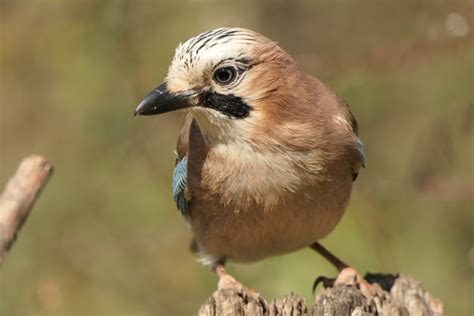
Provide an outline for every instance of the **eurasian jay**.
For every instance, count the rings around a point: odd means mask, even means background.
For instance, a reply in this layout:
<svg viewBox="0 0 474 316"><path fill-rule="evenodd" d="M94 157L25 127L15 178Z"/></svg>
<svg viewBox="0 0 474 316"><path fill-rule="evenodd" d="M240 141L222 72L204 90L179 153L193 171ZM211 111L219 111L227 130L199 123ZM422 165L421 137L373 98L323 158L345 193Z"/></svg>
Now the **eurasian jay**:
<svg viewBox="0 0 474 316"><path fill-rule="evenodd" d="M292 57L276 43L253 31L241 28L219 28L198 35L178 46L164 82L148 94L135 111L135 115L153 115L183 109L188 113L178 139L176 166L173 175L173 196L178 208L190 224L194 238L193 247L203 263L210 265L219 277L218 288L246 289L224 270L226 260L249 262L307 247L313 248L331 262L341 273L336 281L354 277L361 286L366 285L356 272L320 245L317 241L330 233L342 217L349 202L352 184L366 160L362 141L358 137L357 122L346 103L319 80L304 73Z"/></svg>

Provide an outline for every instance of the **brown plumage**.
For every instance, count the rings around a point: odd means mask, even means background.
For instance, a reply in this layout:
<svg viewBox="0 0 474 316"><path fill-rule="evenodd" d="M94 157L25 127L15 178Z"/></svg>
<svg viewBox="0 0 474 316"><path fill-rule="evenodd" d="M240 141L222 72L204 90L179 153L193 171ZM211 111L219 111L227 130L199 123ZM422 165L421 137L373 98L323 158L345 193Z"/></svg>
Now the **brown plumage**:
<svg viewBox="0 0 474 316"><path fill-rule="evenodd" d="M357 123L346 103L320 81L304 73L293 59L275 43L259 34L249 30L235 28L214 30L197 36L178 48L167 75L166 84L148 96L137 109L138 114L158 114L169 110L160 110L165 98L187 103L178 106L189 111L180 133L177 147L178 161L187 160L184 196L187 203L186 214L190 223L199 255L207 262L216 267L227 259L238 261L251 261L308 247L327 235L340 220L348 204L353 178L364 163L363 149L357 134ZM223 83L231 76L233 81Z"/></svg>

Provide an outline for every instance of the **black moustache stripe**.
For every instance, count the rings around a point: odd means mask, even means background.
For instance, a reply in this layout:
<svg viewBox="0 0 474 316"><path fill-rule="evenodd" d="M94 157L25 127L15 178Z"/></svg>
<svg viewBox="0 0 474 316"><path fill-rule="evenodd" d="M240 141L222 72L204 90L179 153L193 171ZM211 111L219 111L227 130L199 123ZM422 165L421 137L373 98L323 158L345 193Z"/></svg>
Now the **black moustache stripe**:
<svg viewBox="0 0 474 316"><path fill-rule="evenodd" d="M248 117L252 108L252 107L247 104L243 101L241 97L236 96L232 94L225 95L214 92L205 92L200 95L201 101L202 106L216 110L226 115L231 118L240 119Z"/></svg>

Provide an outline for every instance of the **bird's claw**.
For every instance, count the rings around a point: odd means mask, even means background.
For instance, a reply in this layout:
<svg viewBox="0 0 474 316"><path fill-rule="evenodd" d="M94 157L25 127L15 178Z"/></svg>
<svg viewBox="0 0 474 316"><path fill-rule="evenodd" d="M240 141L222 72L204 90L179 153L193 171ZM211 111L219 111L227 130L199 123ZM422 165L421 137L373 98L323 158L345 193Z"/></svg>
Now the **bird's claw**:
<svg viewBox="0 0 474 316"><path fill-rule="evenodd" d="M230 290L236 293L240 296L246 301L250 299L255 301L263 306L268 306L266 301L261 294L254 290L245 287L233 277L230 275L225 275L219 278L218 286L218 290Z"/></svg>
<svg viewBox="0 0 474 316"><path fill-rule="evenodd" d="M328 288L333 286L336 279L323 276L318 276L313 283L312 290L313 294L314 294L316 289L319 284L322 284L324 288Z"/></svg>
<svg viewBox="0 0 474 316"><path fill-rule="evenodd" d="M362 293L366 298L370 299L377 295L377 284L371 284L366 280L360 276L358 272L352 267L348 267L343 269L342 269L336 278L329 278L322 276L318 277L314 282L313 287L313 293L314 293L319 283L322 283L325 288L331 287L339 285L352 285L357 287Z"/></svg>
<svg viewBox="0 0 474 316"><path fill-rule="evenodd" d="M225 275L221 277L220 276L218 283L218 290L222 290L229 289L234 291L238 293L241 293L244 289L243 285L230 275Z"/></svg>
<svg viewBox="0 0 474 316"><path fill-rule="evenodd" d="M359 273L352 267L348 267L341 270L334 283L334 285L342 284L349 285L353 285L360 289L364 296L369 299L377 295L376 285L371 284L361 277Z"/></svg>

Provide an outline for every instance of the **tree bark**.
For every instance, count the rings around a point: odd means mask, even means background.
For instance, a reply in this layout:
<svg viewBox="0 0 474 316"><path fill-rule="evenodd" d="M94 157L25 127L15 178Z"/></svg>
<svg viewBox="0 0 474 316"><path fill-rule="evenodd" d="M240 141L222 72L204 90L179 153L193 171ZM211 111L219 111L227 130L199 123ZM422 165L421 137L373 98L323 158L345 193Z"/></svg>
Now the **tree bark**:
<svg viewBox="0 0 474 316"><path fill-rule="evenodd" d="M51 163L45 158L37 155L34 155L23 159L15 174L8 182L3 193L0 197L0 265L2 265L8 252L13 244L18 233L21 227L25 221L33 205L47 181L53 170Z"/></svg>
<svg viewBox="0 0 474 316"><path fill-rule="evenodd" d="M231 316L235 315L244 316L341 316L350 315L354 316L391 315L403 316L408 315L439 316L443 315L443 303L438 299L434 298L424 290L419 282L408 276L404 275L397 276L387 275L369 275L365 278L375 286L377 294L368 300L355 285L340 285L322 290L316 297L312 310L308 311L306 300L292 293L280 299L275 299L269 304L257 300L249 296L244 296L230 290L215 291L211 297L201 306L198 316L218 316L222 315Z"/></svg>

